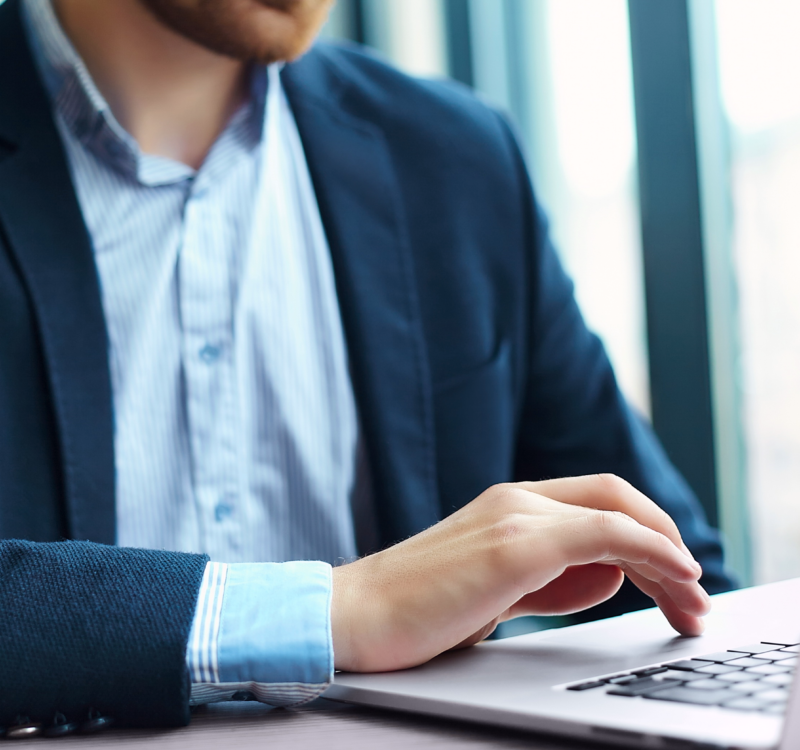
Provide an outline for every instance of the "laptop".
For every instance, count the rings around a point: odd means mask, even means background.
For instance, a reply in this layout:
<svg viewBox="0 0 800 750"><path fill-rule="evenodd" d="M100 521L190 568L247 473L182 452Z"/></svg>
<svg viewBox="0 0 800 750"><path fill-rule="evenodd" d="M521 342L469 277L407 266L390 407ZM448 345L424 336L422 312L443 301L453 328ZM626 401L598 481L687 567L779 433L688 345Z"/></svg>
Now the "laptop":
<svg viewBox="0 0 800 750"><path fill-rule="evenodd" d="M800 653L800 578L715 596L704 636L695 638L677 637L658 610L652 609L602 621L486 642L471 648L444 654L421 667L392 673L366 674L338 673L325 695L327 699L498 725L610 744L643 748L720 748L798 750L800 746L800 679L797 664Z"/></svg>

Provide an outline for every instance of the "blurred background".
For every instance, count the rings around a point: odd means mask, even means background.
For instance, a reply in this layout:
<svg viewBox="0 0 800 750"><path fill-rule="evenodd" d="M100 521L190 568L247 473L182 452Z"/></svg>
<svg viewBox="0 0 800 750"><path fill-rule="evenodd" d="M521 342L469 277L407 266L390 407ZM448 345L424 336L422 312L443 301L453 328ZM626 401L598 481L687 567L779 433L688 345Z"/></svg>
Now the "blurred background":
<svg viewBox="0 0 800 750"><path fill-rule="evenodd" d="M605 341L626 395L649 420L727 540L730 564L745 583L762 583L800 575L800 293L800 44L800 3L793 0L492 0L340 0L326 28L327 36L365 43L412 75L454 78L512 116L526 150L536 190L551 219L551 230L589 323Z"/></svg>

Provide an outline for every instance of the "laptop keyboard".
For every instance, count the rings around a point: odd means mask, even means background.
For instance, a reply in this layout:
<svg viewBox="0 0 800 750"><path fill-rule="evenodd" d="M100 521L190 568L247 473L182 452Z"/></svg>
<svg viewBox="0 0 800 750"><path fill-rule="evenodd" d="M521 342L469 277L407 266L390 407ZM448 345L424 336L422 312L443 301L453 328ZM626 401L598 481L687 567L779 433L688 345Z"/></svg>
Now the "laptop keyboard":
<svg viewBox="0 0 800 750"><path fill-rule="evenodd" d="M780 714L784 713L800 650L800 644L761 642L717 653L708 654L575 684L566 688L572 691L602 690L610 695L720 707L731 710Z"/></svg>

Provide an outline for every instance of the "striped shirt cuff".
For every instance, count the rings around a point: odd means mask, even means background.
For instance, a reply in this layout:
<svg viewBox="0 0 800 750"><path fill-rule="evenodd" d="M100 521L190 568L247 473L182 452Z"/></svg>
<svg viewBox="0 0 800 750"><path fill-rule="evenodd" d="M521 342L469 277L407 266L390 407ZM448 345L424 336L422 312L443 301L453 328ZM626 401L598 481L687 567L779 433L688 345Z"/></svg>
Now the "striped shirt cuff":
<svg viewBox="0 0 800 750"><path fill-rule="evenodd" d="M209 562L204 573L187 648L186 661L192 683L191 705L228 700L236 693L249 692L259 701L278 706L296 705L315 698L323 692L332 679L333 659L330 624L331 568L326 563L312 562L226 564Z"/></svg>

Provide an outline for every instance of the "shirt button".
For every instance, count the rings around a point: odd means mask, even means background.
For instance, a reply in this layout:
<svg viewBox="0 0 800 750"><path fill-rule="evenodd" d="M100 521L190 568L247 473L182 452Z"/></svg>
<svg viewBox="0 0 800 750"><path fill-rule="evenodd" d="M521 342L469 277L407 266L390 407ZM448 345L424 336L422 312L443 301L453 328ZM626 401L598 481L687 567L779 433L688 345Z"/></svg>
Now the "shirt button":
<svg viewBox="0 0 800 750"><path fill-rule="evenodd" d="M217 522L221 522L230 516L233 512L233 508L228 502L222 501L216 505L215 510L215 518Z"/></svg>
<svg viewBox="0 0 800 750"><path fill-rule="evenodd" d="M210 344L206 344L199 352L200 358L207 364L211 364L218 360L221 352L220 347Z"/></svg>

